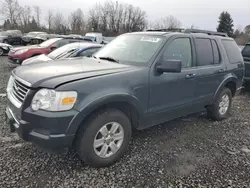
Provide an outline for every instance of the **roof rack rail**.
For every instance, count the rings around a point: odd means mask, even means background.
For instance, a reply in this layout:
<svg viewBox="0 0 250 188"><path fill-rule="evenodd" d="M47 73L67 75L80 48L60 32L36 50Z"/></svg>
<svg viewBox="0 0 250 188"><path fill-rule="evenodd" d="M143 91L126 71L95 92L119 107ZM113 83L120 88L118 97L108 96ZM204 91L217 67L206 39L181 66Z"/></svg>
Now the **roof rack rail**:
<svg viewBox="0 0 250 188"><path fill-rule="evenodd" d="M172 28L170 29L148 29L145 31L155 31L168 32L182 32L185 30L181 28Z"/></svg>
<svg viewBox="0 0 250 188"><path fill-rule="evenodd" d="M187 29L183 32L186 33L202 33L210 35L222 36L223 37L228 37L227 33L218 32L205 30L193 29Z"/></svg>

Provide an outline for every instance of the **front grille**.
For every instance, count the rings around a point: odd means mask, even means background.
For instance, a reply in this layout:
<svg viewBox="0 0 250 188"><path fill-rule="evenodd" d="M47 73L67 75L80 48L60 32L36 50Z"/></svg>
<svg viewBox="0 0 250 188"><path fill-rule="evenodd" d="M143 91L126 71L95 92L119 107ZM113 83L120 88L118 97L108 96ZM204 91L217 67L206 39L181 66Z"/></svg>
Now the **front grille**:
<svg viewBox="0 0 250 188"><path fill-rule="evenodd" d="M13 96L20 102L23 103L23 102L29 91L29 87L22 83L16 79L15 79L13 83L12 92Z"/></svg>

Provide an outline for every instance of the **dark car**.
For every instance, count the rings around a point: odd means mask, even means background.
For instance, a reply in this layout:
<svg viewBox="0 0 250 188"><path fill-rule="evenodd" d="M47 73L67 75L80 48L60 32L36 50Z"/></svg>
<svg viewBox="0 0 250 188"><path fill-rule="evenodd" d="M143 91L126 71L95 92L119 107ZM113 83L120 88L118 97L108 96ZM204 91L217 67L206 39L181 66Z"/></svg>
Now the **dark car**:
<svg viewBox="0 0 250 188"><path fill-rule="evenodd" d="M38 36L39 35L44 34L48 34L45 32L30 32L28 33L22 37L22 43L25 44L23 45L32 44L34 38Z"/></svg>
<svg viewBox="0 0 250 188"><path fill-rule="evenodd" d="M12 44L22 44L22 35L20 31L16 30L7 30L9 31L4 31L0 32L0 43L3 42L1 43Z"/></svg>
<svg viewBox="0 0 250 188"><path fill-rule="evenodd" d="M81 57L89 57L100 49L103 45L99 44L90 43L84 42L76 42L74 43L68 44L61 47L53 51L47 55L43 54L38 56L32 57L23 61L22 65L32 64L37 63L51 61L53 62L54 60L70 58Z"/></svg>
<svg viewBox="0 0 250 188"><path fill-rule="evenodd" d="M11 49L12 49L14 48L10 45L5 43L0 43L0 56L7 54L8 54Z"/></svg>
<svg viewBox="0 0 250 188"><path fill-rule="evenodd" d="M62 38L57 36L59 35L53 34L40 34L36 36L37 37L31 38L30 43L31 44L39 44L47 40L54 38Z"/></svg>
<svg viewBox="0 0 250 188"><path fill-rule="evenodd" d="M20 64L26 59L42 54L48 54L54 50L60 47L73 42L77 42L78 40L73 39L69 39L53 38L54 39L50 39L38 45L34 45L22 47L15 48L10 51L8 55L9 59L9 62L16 64Z"/></svg>
<svg viewBox="0 0 250 188"><path fill-rule="evenodd" d="M246 44L244 48L242 50L242 55L244 59L245 69L245 75L244 79L247 85L248 84L249 86L250 78L250 43Z"/></svg>
<svg viewBox="0 0 250 188"><path fill-rule="evenodd" d="M232 99L241 88L244 74L244 65L242 56L235 41L231 38L200 33L184 33L156 32L144 32L130 33L119 36L101 49L91 58L58 61L57 63L42 63L19 67L14 69L8 83L7 94L8 102L6 114L11 130L17 132L21 138L46 148L55 149L72 147L76 149L78 156L86 163L96 167L108 166L119 160L128 147L133 129L141 130L186 115L202 111L206 109L209 117L215 120L224 120L229 114L232 103Z"/></svg>

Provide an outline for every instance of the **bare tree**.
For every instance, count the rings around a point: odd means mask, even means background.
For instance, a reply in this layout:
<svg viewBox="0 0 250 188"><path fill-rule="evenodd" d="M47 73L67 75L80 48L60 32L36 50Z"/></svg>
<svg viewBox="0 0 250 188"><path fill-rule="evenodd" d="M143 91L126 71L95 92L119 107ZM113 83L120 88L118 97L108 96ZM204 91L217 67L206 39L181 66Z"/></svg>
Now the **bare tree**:
<svg viewBox="0 0 250 188"><path fill-rule="evenodd" d="M38 6L33 6L35 17L36 21L38 25L39 27L40 25L41 11L41 8Z"/></svg>
<svg viewBox="0 0 250 188"><path fill-rule="evenodd" d="M18 22L17 24L19 17L20 19L20 16L22 9L21 9L19 4L17 0L3 0L0 5L0 12L5 18L9 20L11 25L14 26L18 24Z"/></svg>
<svg viewBox="0 0 250 188"><path fill-rule="evenodd" d="M31 29L27 26L31 23L32 17L31 15L32 13L30 6L23 6L25 7L21 7L21 11L22 9L20 16L20 25L22 29L25 32L27 32Z"/></svg>
<svg viewBox="0 0 250 188"><path fill-rule="evenodd" d="M100 14L101 6L100 4L96 4L93 8L89 9L89 19L88 21L89 29L97 31L99 31L100 18Z"/></svg>
<svg viewBox="0 0 250 188"><path fill-rule="evenodd" d="M82 34L83 31L85 27L85 24L84 17L83 13L81 9L77 9L77 10L71 13L69 17L69 22L71 29L71 30L73 33Z"/></svg>
<svg viewBox="0 0 250 188"><path fill-rule="evenodd" d="M53 21L54 23L54 15L52 10L48 10L46 17L45 15L45 20L48 26L49 34L51 32Z"/></svg>
<svg viewBox="0 0 250 188"><path fill-rule="evenodd" d="M171 15L160 19L161 20L156 20L153 25L154 28L157 29L171 29L169 30L179 28L181 27L181 23L178 19Z"/></svg>
<svg viewBox="0 0 250 188"><path fill-rule="evenodd" d="M103 32L106 34L107 32L112 33L121 33L125 32L142 30L146 25L146 12L141 10L139 7L135 7L131 5L127 4L120 3L112 1L108 1L103 4L104 5L98 4L96 4L89 12L89 24L90 28L94 28L94 30Z"/></svg>
<svg viewBox="0 0 250 188"><path fill-rule="evenodd" d="M53 22L54 29L56 33L62 34L66 34L66 33L68 30L67 22L64 18L62 14L59 12L57 12L54 17Z"/></svg>

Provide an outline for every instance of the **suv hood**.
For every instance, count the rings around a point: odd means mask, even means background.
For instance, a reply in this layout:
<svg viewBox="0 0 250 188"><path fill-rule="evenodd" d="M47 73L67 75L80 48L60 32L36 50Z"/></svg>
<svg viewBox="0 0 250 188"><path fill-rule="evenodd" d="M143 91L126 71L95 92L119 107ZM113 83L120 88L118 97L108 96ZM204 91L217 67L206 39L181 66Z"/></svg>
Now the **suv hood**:
<svg viewBox="0 0 250 188"><path fill-rule="evenodd" d="M29 83L31 87L35 88L40 87L53 88L66 82L68 82L81 79L94 77L104 75L130 70L135 67L132 66L110 62L103 60L101 60L90 58L83 59L65 60L60 60L49 63L27 64L29 65L20 66L13 70L13 74L16 76Z"/></svg>

